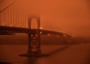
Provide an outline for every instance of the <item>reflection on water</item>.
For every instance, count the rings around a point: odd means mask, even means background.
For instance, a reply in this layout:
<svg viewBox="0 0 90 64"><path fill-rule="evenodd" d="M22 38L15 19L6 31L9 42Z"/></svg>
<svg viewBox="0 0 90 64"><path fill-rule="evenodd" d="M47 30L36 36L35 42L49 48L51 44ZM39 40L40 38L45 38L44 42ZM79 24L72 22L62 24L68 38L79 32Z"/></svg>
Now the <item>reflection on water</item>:
<svg viewBox="0 0 90 64"><path fill-rule="evenodd" d="M64 50L69 47L71 46L66 45L68 46L64 46L54 50L52 47L53 51L50 51L49 55L50 53L51 56L46 57L48 56L44 57L34 57L30 58L28 57L25 63L24 61L24 64L31 64L29 63L36 64L48 64L49 61L50 64L53 64L52 60L50 60L52 55L53 55L59 52ZM57 47L56 45L55 47ZM51 62L52 63L50 63L50 62Z"/></svg>
<svg viewBox="0 0 90 64"><path fill-rule="evenodd" d="M1 51L0 56L0 62L22 62L24 64L43 64L41 63L47 64L46 61L47 63L49 59L50 62L49 57L50 59L53 54L54 56L54 54L59 52L65 49L66 48L70 47L66 45L41 45L41 50L43 54L50 54L50 56L48 57L23 57L18 55L22 54L26 54L28 46L27 48L27 45L0 45L0 53Z"/></svg>
<svg viewBox="0 0 90 64"><path fill-rule="evenodd" d="M28 57L18 56L21 54L26 54L27 52L28 47L27 46L29 45L0 45L0 62L9 62L13 63L17 62L15 63L28 64L90 64L90 60L89 62L90 58L90 44L81 44L79 45L41 45L41 48L42 54L50 54L50 56L44 57Z"/></svg>
<svg viewBox="0 0 90 64"><path fill-rule="evenodd" d="M51 52L50 55L57 53L64 50L65 49L71 46L66 46L61 48L60 48Z"/></svg>
<svg viewBox="0 0 90 64"><path fill-rule="evenodd" d="M28 57L23 64L34 64L38 58L39 57ZM37 64L37 63L36 62L36 64Z"/></svg>

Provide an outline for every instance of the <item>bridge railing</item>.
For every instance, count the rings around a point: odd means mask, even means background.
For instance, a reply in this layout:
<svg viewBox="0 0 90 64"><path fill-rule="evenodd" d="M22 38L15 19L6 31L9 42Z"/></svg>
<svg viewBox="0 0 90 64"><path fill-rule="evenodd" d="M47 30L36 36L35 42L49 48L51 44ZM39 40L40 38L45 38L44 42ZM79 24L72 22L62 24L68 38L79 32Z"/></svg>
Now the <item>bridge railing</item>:
<svg viewBox="0 0 90 64"><path fill-rule="evenodd" d="M22 13L22 9L21 11L19 5L18 0L16 0L10 4L4 8L5 9L0 10L0 26L8 26L17 27L28 28L28 20L27 13L26 15L23 11ZM0 7L2 8L2 4Z"/></svg>

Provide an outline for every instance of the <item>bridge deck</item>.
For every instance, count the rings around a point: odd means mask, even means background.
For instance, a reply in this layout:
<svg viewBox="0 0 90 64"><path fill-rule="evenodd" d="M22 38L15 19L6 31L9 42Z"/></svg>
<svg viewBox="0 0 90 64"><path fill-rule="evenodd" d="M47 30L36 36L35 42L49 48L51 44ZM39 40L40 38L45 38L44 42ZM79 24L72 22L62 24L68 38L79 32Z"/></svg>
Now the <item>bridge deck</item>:
<svg viewBox="0 0 90 64"><path fill-rule="evenodd" d="M31 29L27 28L15 27L4 26L0 26L0 35L3 35L11 33L37 33L37 29ZM52 34L61 36L66 35L67 37L71 37L72 36L61 32L52 31L48 30L38 29L41 33L41 35Z"/></svg>

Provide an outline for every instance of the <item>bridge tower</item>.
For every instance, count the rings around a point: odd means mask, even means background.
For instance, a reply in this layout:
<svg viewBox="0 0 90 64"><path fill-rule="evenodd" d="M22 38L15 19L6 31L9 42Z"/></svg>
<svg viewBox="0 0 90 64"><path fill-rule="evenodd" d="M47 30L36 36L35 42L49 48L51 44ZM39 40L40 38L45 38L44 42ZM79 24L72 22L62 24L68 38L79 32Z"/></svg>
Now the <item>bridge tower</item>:
<svg viewBox="0 0 90 64"><path fill-rule="evenodd" d="M29 17L28 22L28 26L30 30L31 28L31 26L32 18L36 18L37 20L37 27L36 32L32 33L28 33L28 48L27 55L34 56L42 55L41 54L40 41L40 30L39 32L40 26L40 16L39 18L37 17Z"/></svg>
<svg viewBox="0 0 90 64"><path fill-rule="evenodd" d="M44 54L41 54L40 41L40 29L39 31L40 27L40 17L38 17L32 16L34 17L29 16L28 21L28 25L29 29L33 29L31 27L32 18L36 18L37 20L37 28L35 32L29 33L28 34L28 49L27 54L22 54L19 56L30 56L28 57L37 56L42 56Z"/></svg>
<svg viewBox="0 0 90 64"><path fill-rule="evenodd" d="M18 56L26 56L30 57L35 56L33 57L46 56L51 56L48 54L43 54L41 53L40 42L40 17L38 17L32 16L34 17L29 16L28 21L28 25L29 29L32 29L33 30L31 27L32 18L36 18L37 20L37 29L35 29L35 32L28 33L28 49L27 54L22 54Z"/></svg>

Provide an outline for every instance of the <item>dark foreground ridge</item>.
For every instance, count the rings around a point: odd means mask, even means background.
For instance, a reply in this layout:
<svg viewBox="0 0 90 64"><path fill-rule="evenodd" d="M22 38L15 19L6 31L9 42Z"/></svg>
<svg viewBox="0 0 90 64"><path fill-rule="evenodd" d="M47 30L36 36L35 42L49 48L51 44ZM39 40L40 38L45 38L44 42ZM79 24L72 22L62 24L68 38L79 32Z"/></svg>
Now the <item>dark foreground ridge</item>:
<svg viewBox="0 0 90 64"><path fill-rule="evenodd" d="M8 62L0 62L0 64L23 64L20 62L12 62L14 63Z"/></svg>
<svg viewBox="0 0 90 64"><path fill-rule="evenodd" d="M51 55L48 54L44 54L36 55L32 55L22 54L18 56L30 57L46 57Z"/></svg>

